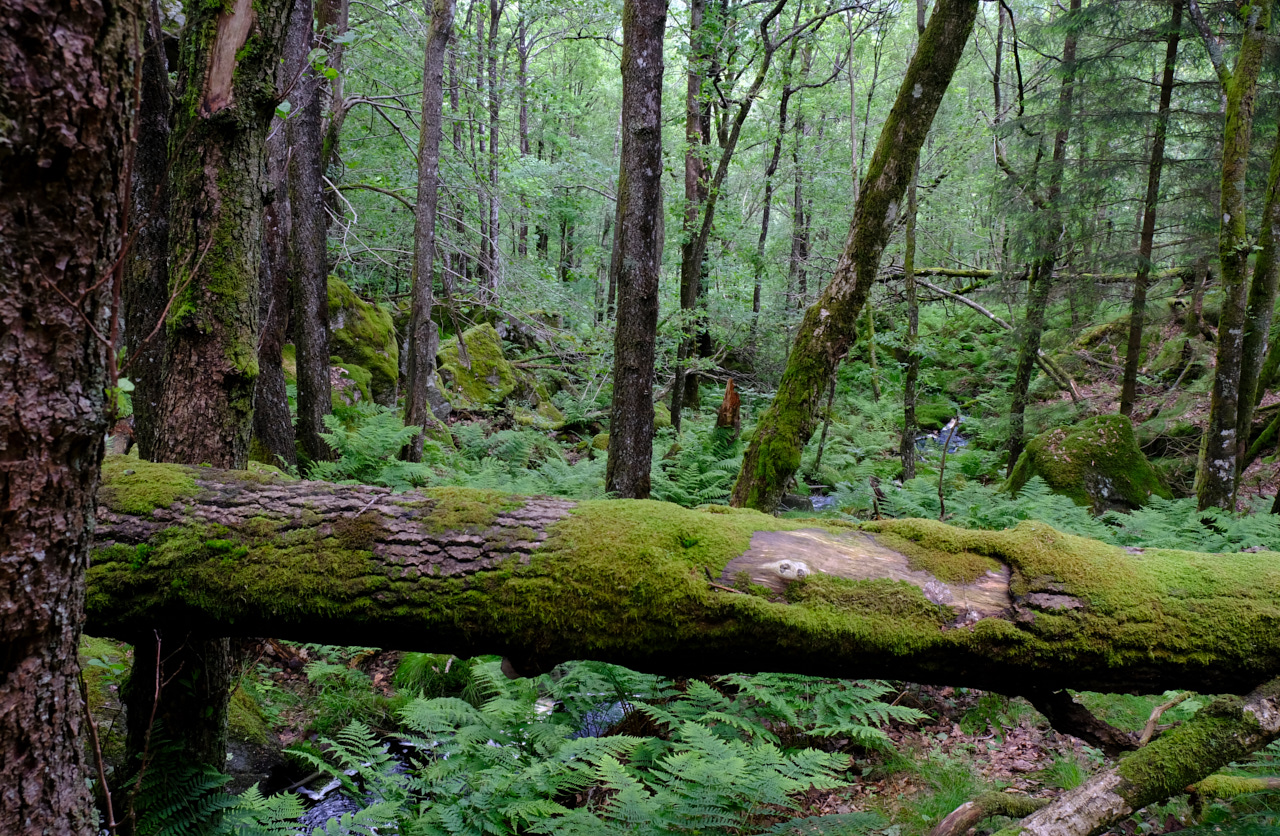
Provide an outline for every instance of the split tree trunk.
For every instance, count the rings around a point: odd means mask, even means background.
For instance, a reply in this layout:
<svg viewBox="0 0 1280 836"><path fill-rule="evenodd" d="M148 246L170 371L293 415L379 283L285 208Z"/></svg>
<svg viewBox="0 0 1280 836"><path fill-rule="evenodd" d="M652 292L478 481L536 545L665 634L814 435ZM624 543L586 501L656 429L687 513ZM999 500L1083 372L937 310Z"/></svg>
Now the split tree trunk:
<svg viewBox="0 0 1280 836"><path fill-rule="evenodd" d="M1183 0L1174 0L1171 19L1166 37L1166 51L1144 203L1139 246L1138 263L1131 304L1130 323L1119 410L1122 415L1131 417L1137 392L1137 380L1145 318L1146 300L1155 235L1155 223L1168 124L1171 113L1171 100L1175 77L1177 55L1181 31Z"/></svg>
<svg viewBox="0 0 1280 836"><path fill-rule="evenodd" d="M86 780L84 708L77 660L94 505L106 427L104 395L115 384L109 359L119 311L122 272L112 273L127 222L131 117L135 112L143 61L139 39L146 8L137 3L44 1L0 5L0 108L4 121L0 158L0 412L0 562L0 833L92 836L98 832Z"/></svg>
<svg viewBox="0 0 1280 836"><path fill-rule="evenodd" d="M898 92L861 188L849 236L829 286L804 315L775 399L761 419L746 454L732 497L733 505L768 510L775 508L789 481L800 466L802 451L816 426L819 399L839 360L847 351L856 330L855 322L874 280L915 161L973 27L978 5L972 0L939 0Z"/></svg>
<svg viewBox="0 0 1280 836"><path fill-rule="evenodd" d="M611 267L611 282L617 289L613 391L606 477L606 489L622 498L645 498L649 495L654 417L653 391L663 213L654 209L661 206L661 105L666 4L661 0L625 0L623 14L623 52L621 66L623 84L621 153L614 252Z"/></svg>
<svg viewBox="0 0 1280 836"><path fill-rule="evenodd" d="M431 0L429 29L424 53L423 98L419 153L418 186L415 228L415 264L407 361L406 426L428 427L437 425L432 409L443 405L443 397L435 387L436 357L438 345L437 327L432 319L436 224L440 180L439 165L439 147L442 133L444 88L443 84L444 56L452 31L455 6L454 0ZM417 462L422 460L424 435L420 432L408 446L408 460Z"/></svg>

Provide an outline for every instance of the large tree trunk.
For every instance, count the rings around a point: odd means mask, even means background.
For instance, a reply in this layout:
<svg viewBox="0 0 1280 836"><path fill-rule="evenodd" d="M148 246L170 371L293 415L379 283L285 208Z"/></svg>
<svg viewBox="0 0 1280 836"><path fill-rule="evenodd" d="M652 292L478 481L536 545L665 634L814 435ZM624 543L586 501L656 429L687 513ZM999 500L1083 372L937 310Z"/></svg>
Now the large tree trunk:
<svg viewBox="0 0 1280 836"><path fill-rule="evenodd" d="M661 106L666 5L662 0L625 0L623 15L623 52L621 64L623 84L621 153L614 252L610 276L617 289L617 311L610 432L606 470L606 489L622 498L645 498L649 495L654 415L653 388L663 225L661 194L662 155Z"/></svg>
<svg viewBox="0 0 1280 836"><path fill-rule="evenodd" d="M129 201L129 137L143 61L138 37L146 8L136 3L77 3L48 0L0 6L0 113L4 113L0 163L0 428L0 621L0 833L90 836L98 832L86 782L84 719L77 659L94 504L106 425L104 396L115 384L109 359L118 319L122 273L114 271Z"/></svg>
<svg viewBox="0 0 1280 836"><path fill-rule="evenodd" d="M178 68L178 103L171 150L169 290L175 297L166 321L166 370L157 412L156 459L202 462L218 466L243 466L247 459L254 385L257 376L258 284L263 209L267 190L264 143L275 106L274 84L290 2L270 2L256 8L249 0L236 0L226 6L205 4L192 7L183 32Z"/></svg>
<svg viewBox="0 0 1280 836"><path fill-rule="evenodd" d="M258 374L259 290L263 211L268 195L265 140L276 106L276 81L291 1L253 4L247 0L227 4L190 6L179 53L177 109L170 155L169 289L173 299L166 322L165 372L157 414L155 456L158 460L240 467L247 462L255 382ZM148 745L152 714L191 760L221 769L225 764L225 727L229 692L230 648L226 638L194 638L186 627L169 625L141 634L134 653L149 658L161 652L165 672L146 681L141 669L128 684L130 755L141 758Z"/></svg>
<svg viewBox="0 0 1280 836"><path fill-rule="evenodd" d="M1196 481L1198 507L1202 510L1212 506L1233 509L1240 447L1238 429L1245 320L1245 293L1251 249L1246 222L1246 180L1256 94L1273 1L1261 0L1251 5L1234 70L1227 72L1211 33L1205 38L1227 98L1223 138L1219 249L1223 297L1219 321L1215 372L1212 387L1209 416L1203 439ZM1191 8L1198 27L1204 22L1195 3Z"/></svg>
<svg viewBox="0 0 1280 836"><path fill-rule="evenodd" d="M429 29L424 54L423 95L415 227L415 264L409 332L405 426L428 427L438 424L432 410L445 407L442 394L435 387L436 355L438 344L437 326L432 319L438 199L440 182L439 149L442 134L444 89L443 80L445 51L452 33L455 5L454 0L431 0ZM422 461L424 433L419 433L408 446L409 461Z"/></svg>
<svg viewBox="0 0 1280 836"><path fill-rule="evenodd" d="M285 83L295 83L290 98L293 106L285 123L288 167L287 188L291 221L288 239L287 279L291 289L292 321L297 377L297 438L302 456L311 462L333 459L334 453L319 434L327 432L323 419L332 412L328 287L327 234L324 175L328 162L324 157L323 102L327 82L308 60L313 45L314 5L310 0L294 0L290 38L296 42L285 65Z"/></svg>
<svg viewBox="0 0 1280 836"><path fill-rule="evenodd" d="M758 424L733 492L733 505L773 510L800 464L802 451L814 430L819 399L837 364L848 349L856 329L855 322L878 271L882 253L898 214L899 203L907 186L915 160L971 32L978 7L974 0L939 0L902 83L861 187L851 230L829 286L804 316L773 403Z"/></svg>

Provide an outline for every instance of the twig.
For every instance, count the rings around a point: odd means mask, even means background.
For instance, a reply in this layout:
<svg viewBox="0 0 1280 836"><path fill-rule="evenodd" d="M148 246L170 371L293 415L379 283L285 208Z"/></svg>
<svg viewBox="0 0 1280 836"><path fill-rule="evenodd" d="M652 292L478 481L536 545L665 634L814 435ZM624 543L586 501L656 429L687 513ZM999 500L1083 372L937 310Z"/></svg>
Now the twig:
<svg viewBox="0 0 1280 836"><path fill-rule="evenodd" d="M110 789L106 778L104 758L95 721L90 708L86 684L82 670L79 677L82 699L88 724L98 778L103 791L106 807L106 819L105 826L111 836L115 836L117 829L117 823L115 819Z"/></svg>
<svg viewBox="0 0 1280 836"><path fill-rule="evenodd" d="M1151 713L1144 729L1138 740L1138 746L1142 747L1149 743L1156 729L1157 722L1165 711L1177 705L1192 696L1192 692L1187 691L1167 702L1154 708Z"/></svg>

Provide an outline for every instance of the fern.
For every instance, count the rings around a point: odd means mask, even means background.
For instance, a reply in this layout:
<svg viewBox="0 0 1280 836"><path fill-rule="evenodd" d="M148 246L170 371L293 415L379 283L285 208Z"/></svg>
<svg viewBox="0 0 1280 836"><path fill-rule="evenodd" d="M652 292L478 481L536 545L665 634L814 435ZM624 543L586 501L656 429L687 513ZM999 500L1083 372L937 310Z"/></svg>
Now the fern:
<svg viewBox="0 0 1280 836"><path fill-rule="evenodd" d="M336 416L326 415L323 420L329 432L320 435L338 453L338 460L331 462L313 462L309 471L310 478L349 484L379 485L402 491L427 484L433 475L429 462L439 461L441 457L440 445L429 439L424 439L424 463L405 462L397 458L402 448L421 432L420 428L404 426L400 415L396 410L369 403L362 403L355 406L353 426L347 427Z"/></svg>

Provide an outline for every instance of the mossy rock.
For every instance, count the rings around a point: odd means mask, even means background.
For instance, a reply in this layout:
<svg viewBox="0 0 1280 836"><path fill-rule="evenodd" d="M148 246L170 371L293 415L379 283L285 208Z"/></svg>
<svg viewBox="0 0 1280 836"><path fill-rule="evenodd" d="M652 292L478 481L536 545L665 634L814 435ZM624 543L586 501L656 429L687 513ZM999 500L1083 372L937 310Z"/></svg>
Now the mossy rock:
<svg viewBox="0 0 1280 836"><path fill-rule="evenodd" d="M461 360L457 337L442 341L437 356L438 368L445 392L452 402L463 407L497 406L516 391L520 383L514 369L504 355L501 338L492 325L485 323L467 330L462 336L470 363L470 369Z"/></svg>
<svg viewBox="0 0 1280 836"><path fill-rule="evenodd" d="M1126 416L1108 415L1087 419L1069 428L1057 428L1041 434L1031 441L1019 458L1004 489L1017 493L1033 476L1041 476L1053 491L1069 497L1078 504L1090 506L1096 514L1112 510L1130 510L1143 506L1153 494L1172 499L1172 494L1138 447L1132 425Z"/></svg>
<svg viewBox="0 0 1280 836"><path fill-rule="evenodd" d="M368 401L372 399L373 375L371 371L353 363L342 362L340 358L335 357L331 373L332 382L331 395L334 408L350 407L361 401Z"/></svg>
<svg viewBox="0 0 1280 836"><path fill-rule="evenodd" d="M369 371L371 376L371 398L383 406L395 406L399 371L399 348L391 316L385 310L361 300L343 281L331 276L328 283L329 317L331 332L330 350L346 364L353 364Z"/></svg>
<svg viewBox="0 0 1280 836"><path fill-rule="evenodd" d="M230 739L259 744L265 744L269 741L266 721L259 706L243 687L237 687L231 694L228 707L228 734Z"/></svg>
<svg viewBox="0 0 1280 836"><path fill-rule="evenodd" d="M599 433L592 439L591 448L598 451L607 451L609 443L609 433Z"/></svg>
<svg viewBox="0 0 1280 836"><path fill-rule="evenodd" d="M1165 341L1156 355L1148 364L1147 369L1149 374L1171 381L1182 375L1183 383L1189 382L1203 377L1213 365L1216 349L1206 341L1204 337L1198 335L1192 339L1181 336ZM1186 368L1186 375L1182 374Z"/></svg>
<svg viewBox="0 0 1280 836"><path fill-rule="evenodd" d="M655 402L654 407L654 428L658 429L671 428L672 422L670 411L665 404L659 402Z"/></svg>
<svg viewBox="0 0 1280 836"><path fill-rule="evenodd" d="M954 405L944 400L930 400L916 404L916 422L920 429L930 431L939 431L956 416L958 411Z"/></svg>
<svg viewBox="0 0 1280 836"><path fill-rule="evenodd" d="M565 415L549 400L541 400L533 410L522 407L513 407L512 414L514 421L517 425L542 430L557 430L565 425Z"/></svg>
<svg viewBox="0 0 1280 836"><path fill-rule="evenodd" d="M1127 347L1130 325L1130 314L1124 314L1116 319L1084 330L1075 340L1073 344L1073 348L1087 350L1103 345L1119 347Z"/></svg>

